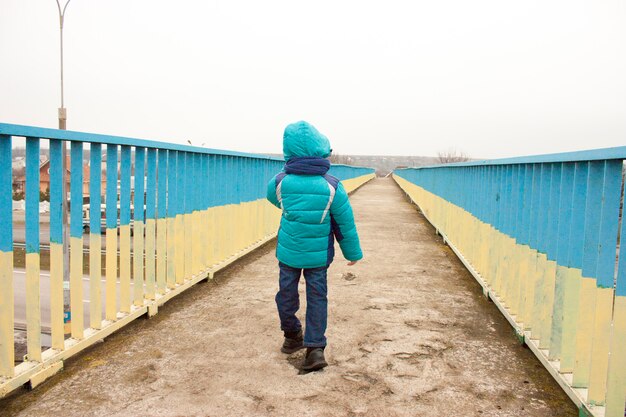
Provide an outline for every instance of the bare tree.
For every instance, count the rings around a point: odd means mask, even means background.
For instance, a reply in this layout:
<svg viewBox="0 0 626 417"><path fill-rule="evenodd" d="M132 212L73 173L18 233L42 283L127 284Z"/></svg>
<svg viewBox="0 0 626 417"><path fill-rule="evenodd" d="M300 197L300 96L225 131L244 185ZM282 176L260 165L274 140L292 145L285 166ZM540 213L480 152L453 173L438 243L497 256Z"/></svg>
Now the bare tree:
<svg viewBox="0 0 626 417"><path fill-rule="evenodd" d="M331 163L334 164L338 164L351 165L354 163L353 162L352 158L346 155L344 155L333 153L329 158Z"/></svg>
<svg viewBox="0 0 626 417"><path fill-rule="evenodd" d="M465 152L457 150L456 148L449 148L443 151L439 151L437 155L439 163L444 164L469 161L471 159Z"/></svg>
<svg viewBox="0 0 626 417"><path fill-rule="evenodd" d="M21 168L17 168L13 169L13 176L16 177L21 177L25 176L25 167L19 167Z"/></svg>

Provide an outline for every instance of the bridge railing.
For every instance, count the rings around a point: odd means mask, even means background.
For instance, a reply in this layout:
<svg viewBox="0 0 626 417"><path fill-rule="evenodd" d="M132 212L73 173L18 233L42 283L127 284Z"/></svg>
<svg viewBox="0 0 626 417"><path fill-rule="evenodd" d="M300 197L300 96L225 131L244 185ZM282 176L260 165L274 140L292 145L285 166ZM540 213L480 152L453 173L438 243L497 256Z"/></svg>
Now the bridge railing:
<svg viewBox="0 0 626 417"><path fill-rule="evenodd" d="M332 164L329 174L334 176L340 180L344 186L346 192L350 193L368 181L375 177L375 171L373 168L361 167L339 164Z"/></svg>
<svg viewBox="0 0 626 417"><path fill-rule="evenodd" d="M0 398L25 383L35 386L61 368L63 360L102 339L139 316L156 314L158 306L274 237L280 220L280 212L265 199L266 186L271 177L282 169L284 160L271 157L120 137L6 124L0 124ZM12 212L12 142L25 139L25 210L22 224ZM16 302L24 305L27 353L24 361L16 365L15 348ZM336 166L332 168L350 191L374 175L359 168ZM64 227L62 215L63 197L63 147L69 146L69 226ZM50 211L48 225L38 211L44 175L49 185ZM64 308L64 288L69 290L69 309ZM21 258L13 249L21 244L25 247ZM49 163L40 164L42 154L49 154ZM17 232L22 227L23 242L16 242ZM62 248L69 231L68 254ZM24 264L24 270L16 269L15 259ZM49 340L47 347L42 341L42 329ZM69 271L69 282L64 282L65 266Z"/></svg>
<svg viewBox="0 0 626 417"><path fill-rule="evenodd" d="M625 147L599 150L395 170L394 178L461 259L521 336L576 404L589 414L623 417L626 398L626 248L618 243L626 228L622 218Z"/></svg>

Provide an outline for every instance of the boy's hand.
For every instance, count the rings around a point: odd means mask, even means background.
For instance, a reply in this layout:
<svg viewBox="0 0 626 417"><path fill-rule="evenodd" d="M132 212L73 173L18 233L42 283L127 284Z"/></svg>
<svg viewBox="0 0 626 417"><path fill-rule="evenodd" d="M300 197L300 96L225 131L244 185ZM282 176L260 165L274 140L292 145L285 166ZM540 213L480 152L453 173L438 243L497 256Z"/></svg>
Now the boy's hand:
<svg viewBox="0 0 626 417"><path fill-rule="evenodd" d="M355 265L358 261L351 261L346 265L351 266Z"/></svg>

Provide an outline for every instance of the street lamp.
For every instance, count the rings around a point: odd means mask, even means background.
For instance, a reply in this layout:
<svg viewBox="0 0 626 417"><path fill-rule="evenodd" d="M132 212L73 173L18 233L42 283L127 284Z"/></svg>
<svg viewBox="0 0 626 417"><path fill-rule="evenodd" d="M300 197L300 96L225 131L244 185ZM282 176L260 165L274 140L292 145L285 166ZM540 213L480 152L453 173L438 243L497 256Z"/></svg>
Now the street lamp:
<svg viewBox="0 0 626 417"><path fill-rule="evenodd" d="M61 96L61 106L58 110L59 129L64 130L66 129L66 123L67 115L66 110L64 106L64 95L63 64L63 31L65 12L70 1L71 0L67 0L62 10L59 1L60 0L56 0L59 15L60 31L60 74Z"/></svg>
<svg viewBox="0 0 626 417"><path fill-rule="evenodd" d="M62 196L62 216L63 238L63 279L64 321L65 333L69 334L69 327L71 320L69 282L69 237L68 216L67 185L68 181L67 174L67 150L66 141L62 142ZM66 130L66 124L67 114L64 105L64 90L63 67L63 31L65 12L70 1L68 0L62 9L59 0L56 0L59 15L60 33L60 75L61 97L61 106L58 110L58 124L60 130Z"/></svg>

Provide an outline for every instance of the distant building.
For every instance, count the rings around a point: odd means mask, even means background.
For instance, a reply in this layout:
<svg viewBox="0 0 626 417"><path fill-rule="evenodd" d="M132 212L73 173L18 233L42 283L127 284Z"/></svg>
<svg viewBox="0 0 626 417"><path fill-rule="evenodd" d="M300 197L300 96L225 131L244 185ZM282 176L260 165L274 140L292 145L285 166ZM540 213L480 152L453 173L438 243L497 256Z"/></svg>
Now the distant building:
<svg viewBox="0 0 626 417"><path fill-rule="evenodd" d="M50 160L47 159L39 165L40 182L39 187L40 192L49 192L50 188ZM25 192L26 177L25 172L16 176L13 185L14 192ZM89 196L89 166L84 164L81 168L83 171L83 177L82 192L83 196ZM67 169L66 174L67 182L66 186L68 191L70 184L71 164L70 159L68 156L66 165Z"/></svg>

